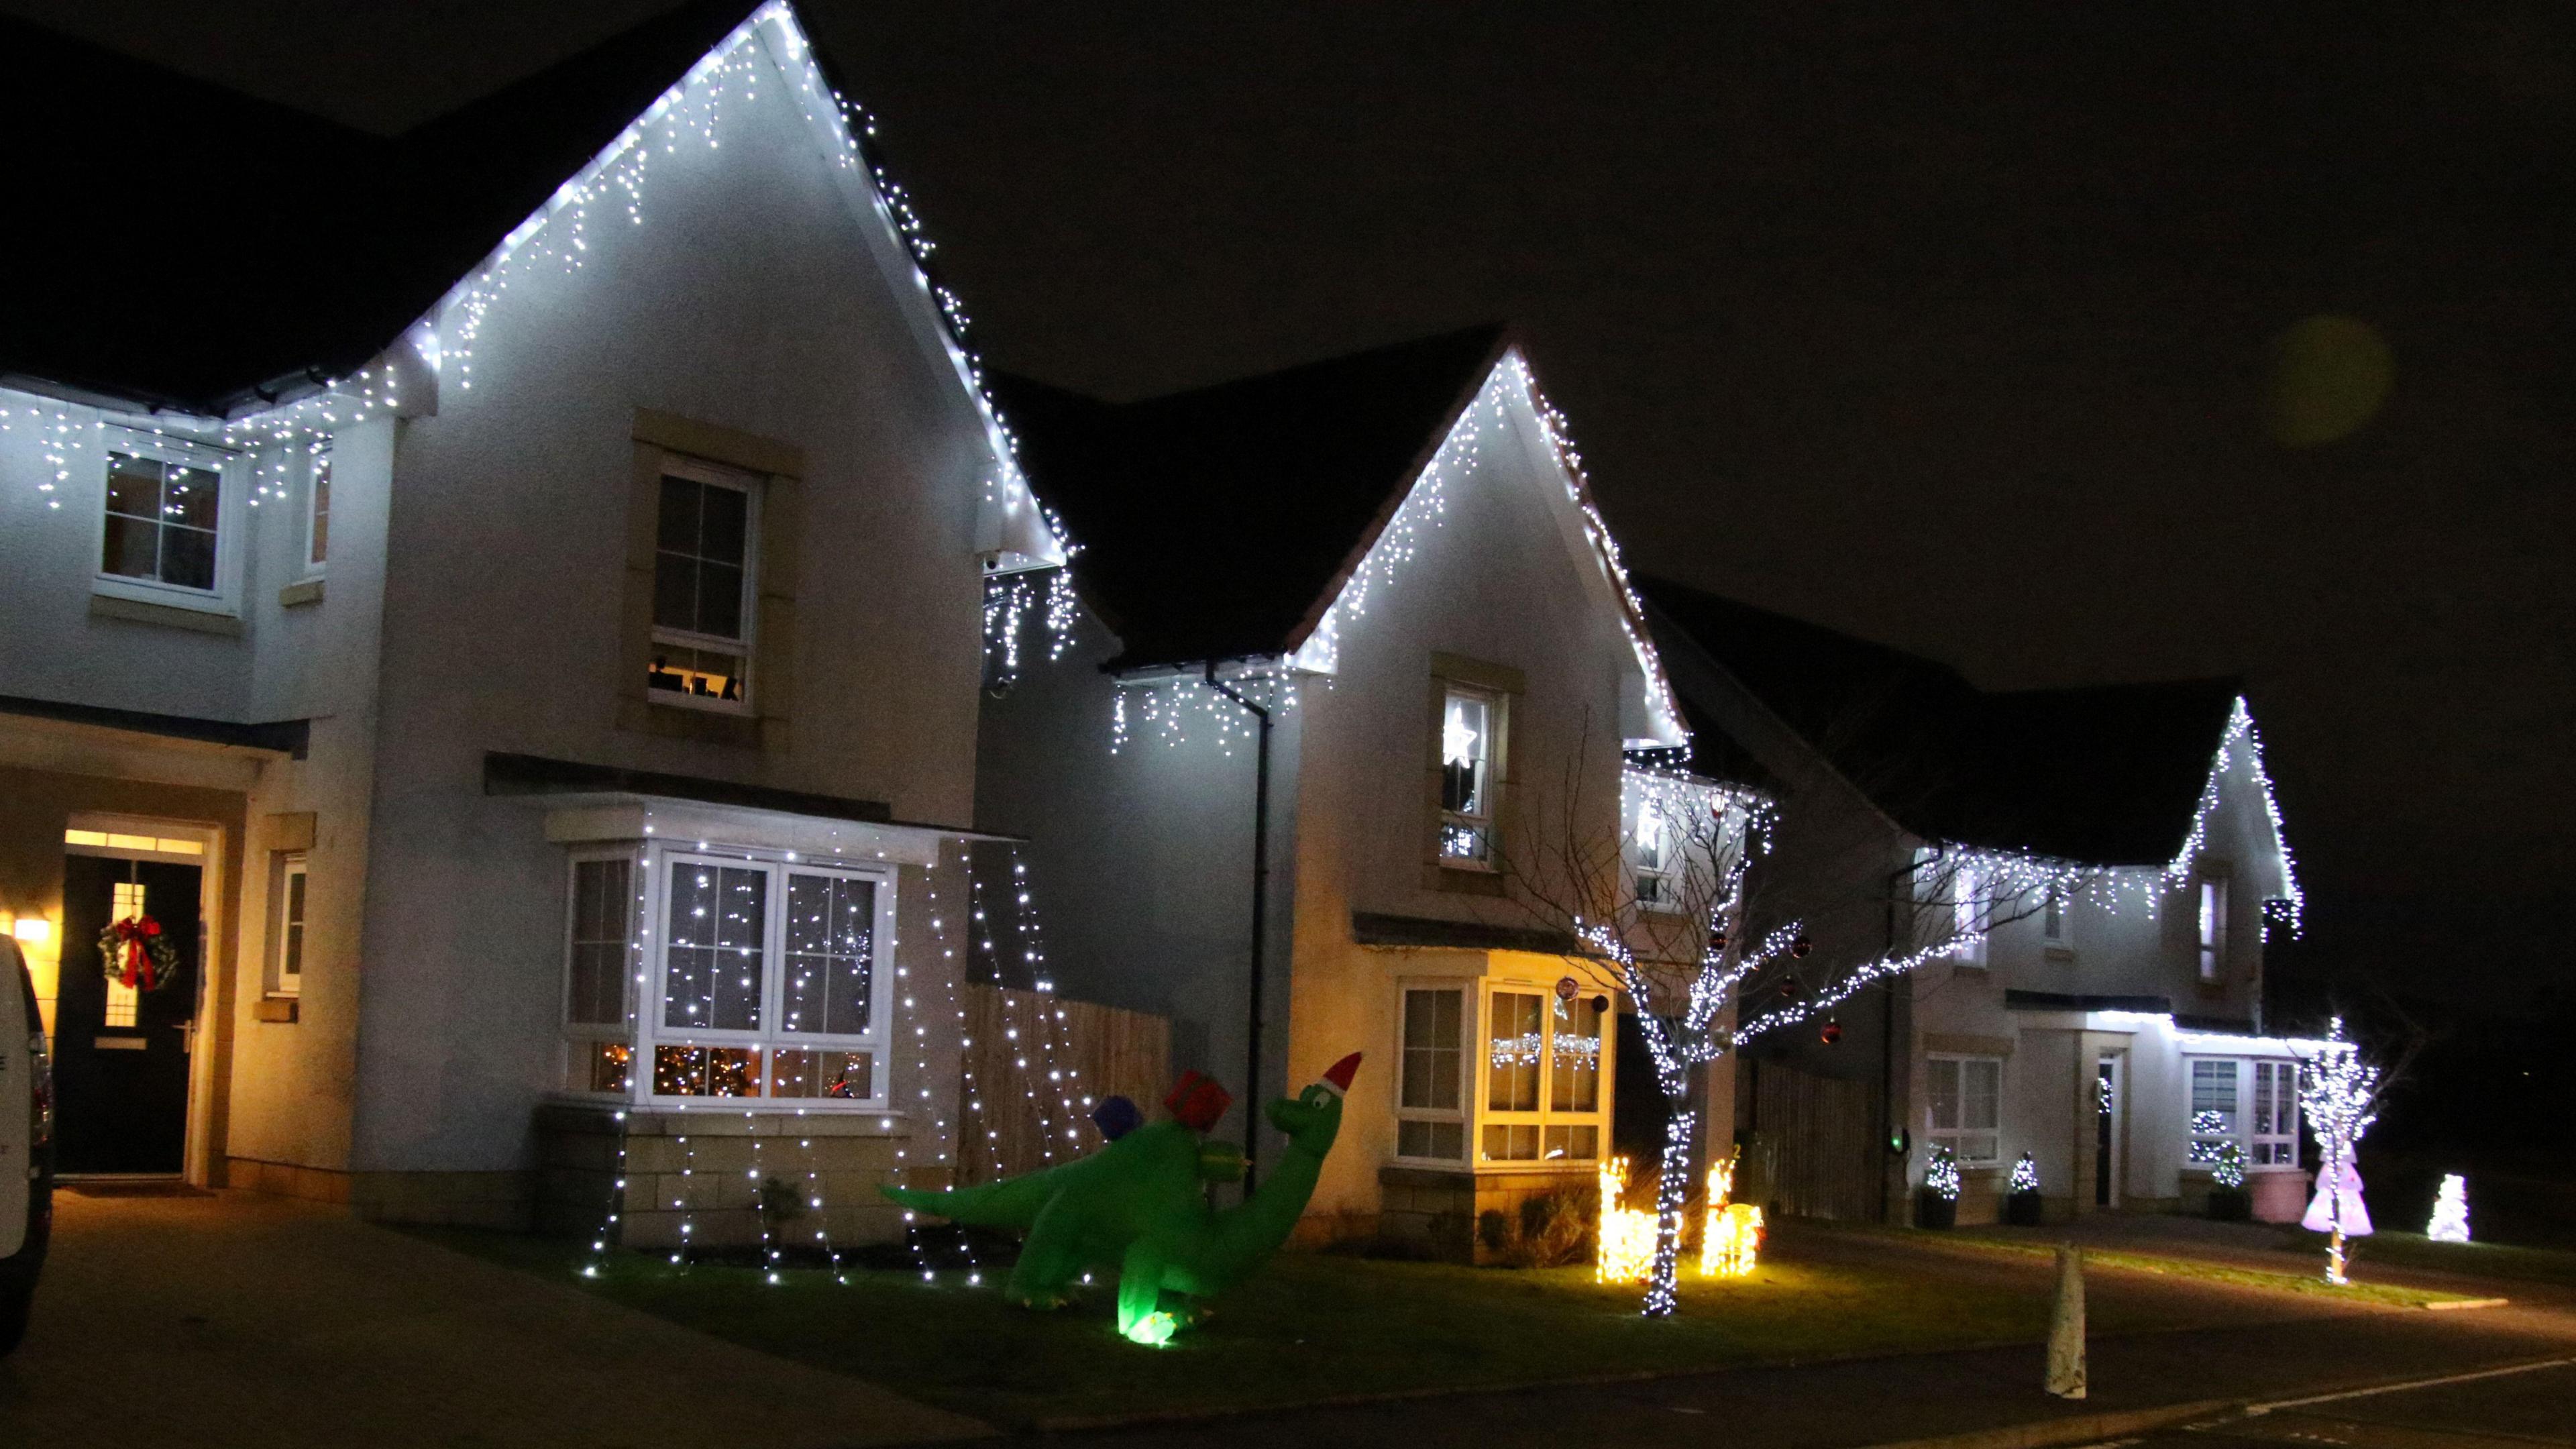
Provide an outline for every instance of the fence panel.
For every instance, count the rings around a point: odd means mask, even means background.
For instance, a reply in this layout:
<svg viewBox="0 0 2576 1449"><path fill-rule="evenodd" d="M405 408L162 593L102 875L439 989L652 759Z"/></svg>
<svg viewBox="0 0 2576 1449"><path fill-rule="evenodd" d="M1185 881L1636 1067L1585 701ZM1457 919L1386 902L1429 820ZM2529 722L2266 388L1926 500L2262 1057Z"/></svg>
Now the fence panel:
<svg viewBox="0 0 2576 1449"><path fill-rule="evenodd" d="M1163 1017L987 984L966 986L966 1045L962 1053L959 1181L969 1184L1029 1172L1097 1149L1103 1140L1089 1116L1094 1103L1111 1095L1126 1095L1149 1113L1169 1088L1170 1024Z"/></svg>

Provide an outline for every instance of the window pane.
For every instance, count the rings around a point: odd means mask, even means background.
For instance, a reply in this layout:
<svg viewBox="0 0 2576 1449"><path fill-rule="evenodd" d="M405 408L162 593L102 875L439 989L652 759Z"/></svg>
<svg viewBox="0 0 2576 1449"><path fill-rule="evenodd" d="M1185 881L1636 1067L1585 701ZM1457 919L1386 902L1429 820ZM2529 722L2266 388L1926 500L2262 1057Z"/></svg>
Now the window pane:
<svg viewBox="0 0 2576 1449"><path fill-rule="evenodd" d="M1497 1161L1536 1161L1540 1155L1540 1127L1534 1123L1492 1123L1482 1129L1482 1154L1485 1159Z"/></svg>
<svg viewBox="0 0 2576 1449"><path fill-rule="evenodd" d="M695 550L702 558L739 567L746 562L748 494L742 490L720 486L702 485L700 499L702 515L700 540Z"/></svg>
<svg viewBox="0 0 2576 1449"><path fill-rule="evenodd" d="M710 649L701 649L657 643L653 647L648 673L648 689L686 695L696 698L741 701L744 697L746 661L741 655Z"/></svg>
<svg viewBox="0 0 2576 1449"><path fill-rule="evenodd" d="M151 578L157 576L159 527L151 522L111 513L106 517L101 566L102 572L121 576Z"/></svg>
<svg viewBox="0 0 2576 1449"><path fill-rule="evenodd" d="M1542 1023L1542 998L1533 994L1496 992L1492 998L1492 1031L1489 1046L1488 1110L1500 1111L1538 1111L1540 1060L1543 1050Z"/></svg>
<svg viewBox="0 0 2576 1449"><path fill-rule="evenodd" d="M1965 1084L1961 1127L1974 1130L1991 1130L1999 1127L2000 1060L1982 1059L1961 1063Z"/></svg>
<svg viewBox="0 0 2576 1449"><path fill-rule="evenodd" d="M700 499L705 490L703 485L691 479L665 476L661 481L657 531L657 550L691 556L697 556L700 530Z"/></svg>
<svg viewBox="0 0 2576 1449"><path fill-rule="evenodd" d="M575 1041L568 1044L567 1068L563 1085L567 1090L581 1092L624 1093L630 1089L633 1049L622 1043Z"/></svg>
<svg viewBox="0 0 2576 1449"><path fill-rule="evenodd" d="M1588 1161L1596 1158L1598 1150L1598 1128L1595 1124L1577 1125L1550 1125L1545 1129L1543 1157L1548 1160Z"/></svg>
<svg viewBox="0 0 2576 1449"><path fill-rule="evenodd" d="M166 583L199 590L212 590L215 586L216 536L213 532L174 526L161 529L162 558L159 577Z"/></svg>
<svg viewBox="0 0 2576 1449"><path fill-rule="evenodd" d="M1599 1075L1602 1012L1587 997L1568 1004L1564 1015L1553 1022L1550 1098L1550 1110L1562 1112L1592 1112L1598 1109Z"/></svg>
<svg viewBox="0 0 2576 1449"><path fill-rule="evenodd" d="M698 632L728 639L739 639L742 635L743 570L736 566L711 562L699 564L697 611L697 621L691 626Z"/></svg>
<svg viewBox="0 0 2576 1449"><path fill-rule="evenodd" d="M1471 695L1453 693L1448 696L1444 710L1443 737L1442 803L1444 811L1478 817L1485 813L1485 775L1490 756L1488 701Z"/></svg>
<svg viewBox="0 0 2576 1449"><path fill-rule="evenodd" d="M218 528L220 476L213 470L165 464L165 479L163 491L163 516L166 521L210 532Z"/></svg>
<svg viewBox="0 0 2576 1449"><path fill-rule="evenodd" d="M822 1098L846 1100L866 1100L875 1097L872 1054L865 1052L782 1050L772 1053L772 1096L782 1098Z"/></svg>
<svg viewBox="0 0 2576 1449"><path fill-rule="evenodd" d="M1403 1060L1400 1105L1405 1108L1451 1111L1459 1109L1460 1037L1463 993L1456 990L1410 990L1405 993Z"/></svg>
<svg viewBox="0 0 2576 1449"><path fill-rule="evenodd" d="M327 562L328 527L332 473L332 457L327 451L316 456L312 480L308 562L314 566Z"/></svg>
<svg viewBox="0 0 2576 1449"><path fill-rule="evenodd" d="M716 1097L755 1097L761 1095L759 1052L754 1049L674 1046L660 1046L655 1049L653 1092L665 1096Z"/></svg>
<svg viewBox="0 0 2576 1449"><path fill-rule="evenodd" d="M120 453L110 453L105 504L108 513L155 520L161 517L161 491L162 467L158 462Z"/></svg>
<svg viewBox="0 0 2576 1449"><path fill-rule="evenodd" d="M784 1031L852 1035L866 1033L870 1028L875 885L870 881L792 872L788 879L788 911L782 1027Z"/></svg>
<svg viewBox="0 0 2576 1449"><path fill-rule="evenodd" d="M764 871L679 862L670 867L665 1027L748 1031L759 1029L767 877Z"/></svg>
<svg viewBox="0 0 2576 1449"><path fill-rule="evenodd" d="M1933 1060L1927 1063L1927 1092L1930 1127L1938 1131L1952 1131L1959 1126L1960 1100L1959 1069L1961 1064L1954 1060Z"/></svg>
<svg viewBox="0 0 2576 1449"><path fill-rule="evenodd" d="M683 629L695 629L697 608L696 599L697 569L693 560L667 553L656 554L653 622L656 626Z"/></svg>

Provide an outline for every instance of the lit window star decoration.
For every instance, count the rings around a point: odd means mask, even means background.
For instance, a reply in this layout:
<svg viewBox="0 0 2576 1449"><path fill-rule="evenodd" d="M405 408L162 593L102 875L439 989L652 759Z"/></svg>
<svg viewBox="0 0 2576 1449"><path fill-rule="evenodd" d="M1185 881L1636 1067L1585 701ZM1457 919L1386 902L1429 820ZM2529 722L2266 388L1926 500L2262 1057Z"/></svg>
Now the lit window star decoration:
<svg viewBox="0 0 2576 1449"><path fill-rule="evenodd" d="M2302 1222L2306 1229L2329 1234L2326 1282L2337 1285L2347 1284L2346 1237L2369 1234L2372 1229L2362 1197L2362 1184L2353 1160L2357 1143L2375 1121L2381 1074L2378 1068L2362 1062L2357 1047L2345 1037L2343 1018L2335 1017L2319 1057L2302 1064L2300 1102L2321 1157L2316 1196Z"/></svg>
<svg viewBox="0 0 2576 1449"><path fill-rule="evenodd" d="M2461 1174L2448 1174L2443 1179L2425 1235L2431 1241L2450 1243L2467 1243L2471 1241L2465 1180Z"/></svg>

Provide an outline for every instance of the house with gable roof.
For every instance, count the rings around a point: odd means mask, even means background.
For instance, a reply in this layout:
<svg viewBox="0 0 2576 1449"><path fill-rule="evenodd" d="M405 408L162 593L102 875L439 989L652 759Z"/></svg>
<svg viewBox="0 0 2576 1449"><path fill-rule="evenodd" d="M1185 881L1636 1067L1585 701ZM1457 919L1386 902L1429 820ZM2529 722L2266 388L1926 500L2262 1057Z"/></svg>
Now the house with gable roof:
<svg viewBox="0 0 2576 1449"><path fill-rule="evenodd" d="M1588 1188L1611 1143L1619 1003L1591 987L1558 995L1570 942L1511 901L1510 863L1572 813L1586 832L1617 830L1627 748L1676 745L1683 730L1611 541L1515 336L1478 327L1162 397L1113 405L1022 379L996 379L1031 478L1078 548L1068 571L1078 598L1052 667L1030 666L985 705L979 742L977 819L1027 838L1049 947L1027 970L1070 995L1169 1016L1178 1064L1216 1075L1237 1097L1218 1133L1247 1139L1255 1179L1277 1141L1247 1111L1352 1050L1367 1053L1309 1216L1309 1234L1406 1233L1467 1257L1477 1216L1570 1184Z"/></svg>
<svg viewBox="0 0 2576 1449"><path fill-rule="evenodd" d="M1772 1143L1773 1199L1794 1211L1861 1219L1901 1218L1936 1145L1951 1149L1962 1168L1961 1221L1993 1221L2015 1164L2028 1153L2051 1216L2198 1207L2225 1144L2241 1150L2257 1215L2294 1221L2304 1204L2295 1077L2304 1044L2265 1034L2263 965L2266 934L2295 925L2300 892L2249 710L2235 680L1988 692L1942 664L1672 582L1645 579L1639 588L1699 750L1734 749L1760 763L1781 803L1780 839L1762 869L1816 919L1818 934L1898 944L1907 932L1956 931L1961 944L1948 958L1855 1001L1835 1042L1811 1038L1758 1045L1743 1060L1734 1097L1739 1137Z"/></svg>
<svg viewBox="0 0 2576 1449"><path fill-rule="evenodd" d="M905 208L792 4L701 0L396 138L369 136L9 21L18 81L3 100L13 142L70 174L121 175L151 156L149 199L40 209L8 230L0 363L0 903L36 966L57 1061L63 1171L171 1176L349 1202L379 1217L523 1225L550 1184L575 1192L577 1225L595 1228L622 1180L629 1243L758 1236L746 1168L830 1186L832 1227L882 1236L898 1226L870 1184L947 1162L957 1083L956 975L938 868L971 824L984 571L1062 557L1016 470ZM177 947L151 979L112 979L97 941L118 920Z"/></svg>

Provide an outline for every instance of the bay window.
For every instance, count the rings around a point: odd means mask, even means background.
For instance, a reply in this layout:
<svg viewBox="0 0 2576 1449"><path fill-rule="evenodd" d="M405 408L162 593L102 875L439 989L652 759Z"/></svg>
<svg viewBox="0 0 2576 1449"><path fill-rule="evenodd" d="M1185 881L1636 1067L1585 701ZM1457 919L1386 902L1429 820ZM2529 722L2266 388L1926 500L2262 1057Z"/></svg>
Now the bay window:
<svg viewBox="0 0 2576 1449"><path fill-rule="evenodd" d="M1949 1147L1962 1165L1994 1164L2000 1161L2000 1085L2002 1059L1988 1056L1934 1056L1927 1061L1926 1141L1930 1144Z"/></svg>
<svg viewBox="0 0 2576 1449"><path fill-rule="evenodd" d="M894 902L893 877L883 870L815 866L785 852L770 860L653 847L640 862L629 856L577 859L573 862L565 1019L572 1046L565 1088L653 1099L774 1098L808 1104L878 1105L886 1096L885 1041ZM633 1007L638 983L651 985L641 1012Z"/></svg>
<svg viewBox="0 0 2576 1449"><path fill-rule="evenodd" d="M1480 1162L1592 1161L1598 1157L1603 1126L1601 1085L1603 1012L1590 998L1558 1003L1536 990L1493 989L1488 999L1484 1102L1478 1137Z"/></svg>
<svg viewBox="0 0 2576 1449"><path fill-rule="evenodd" d="M2190 1059L2189 1147L2187 1157L2190 1165L2206 1167L2218 1162L2224 1144L2237 1141L2249 1166L2296 1166L2298 1162L2296 1063L2288 1061L2197 1057Z"/></svg>

